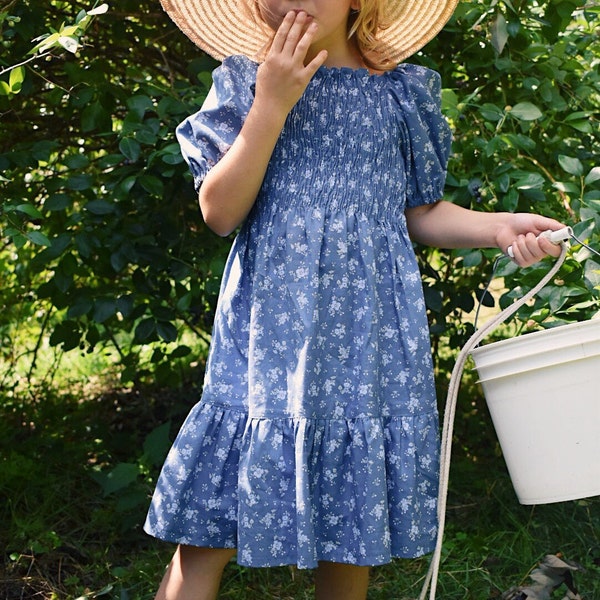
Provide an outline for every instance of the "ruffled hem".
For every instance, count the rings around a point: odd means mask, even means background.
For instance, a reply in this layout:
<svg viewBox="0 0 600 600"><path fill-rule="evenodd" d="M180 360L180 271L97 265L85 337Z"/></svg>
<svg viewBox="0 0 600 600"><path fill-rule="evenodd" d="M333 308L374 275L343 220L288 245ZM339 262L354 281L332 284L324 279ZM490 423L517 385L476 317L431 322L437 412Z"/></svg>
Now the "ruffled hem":
<svg viewBox="0 0 600 600"><path fill-rule="evenodd" d="M238 564L255 567L295 564L301 568L314 568L320 560L363 565L386 564L393 557L416 557L430 552L434 547L437 528L436 506L438 462L438 426L436 413L414 416L367 417L351 419L253 418L241 411L201 402L192 409L171 450L159 478L144 528L147 533L166 541L196 546L238 548Z"/></svg>

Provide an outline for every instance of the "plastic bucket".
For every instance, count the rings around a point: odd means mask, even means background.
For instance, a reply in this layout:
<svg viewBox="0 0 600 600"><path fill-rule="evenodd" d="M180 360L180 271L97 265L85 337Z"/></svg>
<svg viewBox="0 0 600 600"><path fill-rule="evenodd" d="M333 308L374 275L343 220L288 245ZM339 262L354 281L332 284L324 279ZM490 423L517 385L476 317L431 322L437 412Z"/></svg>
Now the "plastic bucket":
<svg viewBox="0 0 600 600"><path fill-rule="evenodd" d="M584 498L600 494L600 318L589 321L566 325L493 343L474 349L472 354L514 489L521 504L540 504Z"/></svg>

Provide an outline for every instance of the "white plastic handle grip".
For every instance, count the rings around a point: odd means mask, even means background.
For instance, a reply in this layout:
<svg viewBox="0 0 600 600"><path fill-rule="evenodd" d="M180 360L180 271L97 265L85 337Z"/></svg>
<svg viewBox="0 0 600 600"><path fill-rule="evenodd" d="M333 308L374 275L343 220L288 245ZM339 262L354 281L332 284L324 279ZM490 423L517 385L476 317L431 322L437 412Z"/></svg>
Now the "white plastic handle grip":
<svg viewBox="0 0 600 600"><path fill-rule="evenodd" d="M573 236L573 231L571 227L567 226L558 230L548 230L543 232L539 234L538 238L543 237L549 239L553 244L557 245L564 241L568 240ZM507 253L510 258L514 258L514 254L513 250L512 245L507 248Z"/></svg>

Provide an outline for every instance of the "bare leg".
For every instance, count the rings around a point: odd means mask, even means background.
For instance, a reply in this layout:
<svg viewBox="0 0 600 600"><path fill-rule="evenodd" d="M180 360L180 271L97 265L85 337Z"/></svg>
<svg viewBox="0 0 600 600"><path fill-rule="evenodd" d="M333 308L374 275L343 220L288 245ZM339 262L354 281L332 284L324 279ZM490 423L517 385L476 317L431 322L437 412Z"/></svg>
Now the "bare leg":
<svg viewBox="0 0 600 600"><path fill-rule="evenodd" d="M235 554L235 550L203 548L190 546L179 546L176 551L163 579L154 600L215 600L218 594L222 573L225 566Z"/></svg>
<svg viewBox="0 0 600 600"><path fill-rule="evenodd" d="M358 566L340 563L326 562L320 562L316 571L315 583L316 585L316 592L315 596L316 600L365 600L367 596L367 592L369 580L369 567Z"/></svg>

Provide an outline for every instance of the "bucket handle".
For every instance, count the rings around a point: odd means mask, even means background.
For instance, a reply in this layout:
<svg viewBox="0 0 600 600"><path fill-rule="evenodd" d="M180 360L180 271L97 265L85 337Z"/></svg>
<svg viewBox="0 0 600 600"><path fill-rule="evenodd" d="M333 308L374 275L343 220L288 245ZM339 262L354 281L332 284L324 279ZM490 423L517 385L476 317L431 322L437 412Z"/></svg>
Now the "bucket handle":
<svg viewBox="0 0 600 600"><path fill-rule="evenodd" d="M528 301L538 293L558 272L565 260L568 247L567 242L561 241L561 253L548 273L541 279L539 283L521 298L506 308L475 332L463 347L459 354L451 375L445 406L441 442L438 502L437 508L438 516L438 529L435 548L419 599L425 600L429 589L429 600L435 600L440 563L445 523L453 431L458 392L466 361L470 353L481 341L485 337L515 313Z"/></svg>

